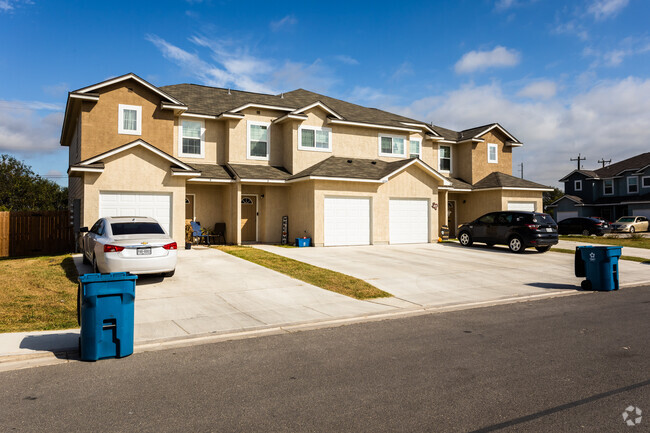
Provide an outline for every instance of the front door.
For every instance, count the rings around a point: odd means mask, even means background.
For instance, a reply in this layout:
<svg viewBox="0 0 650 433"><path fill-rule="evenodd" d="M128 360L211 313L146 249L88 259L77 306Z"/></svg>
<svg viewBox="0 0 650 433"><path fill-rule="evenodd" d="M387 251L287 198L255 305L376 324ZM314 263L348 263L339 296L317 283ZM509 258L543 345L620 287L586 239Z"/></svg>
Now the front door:
<svg viewBox="0 0 650 433"><path fill-rule="evenodd" d="M190 195L186 195L185 202L185 218L186 222L189 221L194 221L194 205L195 195L193 194L188 194Z"/></svg>
<svg viewBox="0 0 650 433"><path fill-rule="evenodd" d="M451 199L448 203L448 216L449 238L455 238L456 236L457 223L456 222L456 205L455 207L456 202Z"/></svg>
<svg viewBox="0 0 650 433"><path fill-rule="evenodd" d="M257 200L256 196L242 196L241 203L241 238L242 242L252 242L257 241L256 233L257 229L256 227L257 223Z"/></svg>

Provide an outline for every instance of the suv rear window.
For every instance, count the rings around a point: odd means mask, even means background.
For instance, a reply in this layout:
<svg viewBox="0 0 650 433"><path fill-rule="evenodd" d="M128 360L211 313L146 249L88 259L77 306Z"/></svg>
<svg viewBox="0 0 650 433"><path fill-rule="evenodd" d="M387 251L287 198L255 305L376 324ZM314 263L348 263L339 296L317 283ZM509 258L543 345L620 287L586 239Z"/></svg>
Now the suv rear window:
<svg viewBox="0 0 650 433"><path fill-rule="evenodd" d="M129 222L127 223L112 223L111 228L114 235L122 235L145 234L166 234L162 228L159 224L152 222Z"/></svg>
<svg viewBox="0 0 650 433"><path fill-rule="evenodd" d="M554 225L556 223L555 222L551 216L547 214L535 214L533 217L533 221L539 223Z"/></svg>

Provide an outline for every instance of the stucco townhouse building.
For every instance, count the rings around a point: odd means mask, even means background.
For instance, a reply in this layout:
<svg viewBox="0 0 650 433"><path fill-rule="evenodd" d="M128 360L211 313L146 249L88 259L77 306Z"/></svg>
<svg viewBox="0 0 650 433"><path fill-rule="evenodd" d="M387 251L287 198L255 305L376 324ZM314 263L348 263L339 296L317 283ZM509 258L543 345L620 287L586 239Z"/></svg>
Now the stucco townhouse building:
<svg viewBox="0 0 650 433"><path fill-rule="evenodd" d="M432 242L438 239L441 225L449 225L453 236L455 226L489 211L510 209L542 211L542 193L550 188L512 176L512 152L523 144L497 122L459 132L381 110L369 108L301 89L274 95L186 84L157 87L132 73L69 92L60 143L69 148L69 196L75 230L92 224L101 216L151 216L157 219L177 242L184 242L186 221L199 221L204 228L225 222L227 243L265 242L274 244L282 239L283 217L288 225L288 238L311 236L314 246L385 244Z"/></svg>

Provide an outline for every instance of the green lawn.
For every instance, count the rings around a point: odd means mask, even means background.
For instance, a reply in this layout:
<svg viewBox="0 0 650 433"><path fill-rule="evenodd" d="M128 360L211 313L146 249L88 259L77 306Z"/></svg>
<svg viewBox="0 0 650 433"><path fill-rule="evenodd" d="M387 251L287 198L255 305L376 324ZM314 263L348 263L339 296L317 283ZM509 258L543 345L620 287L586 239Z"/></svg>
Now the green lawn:
<svg viewBox="0 0 650 433"><path fill-rule="evenodd" d="M646 263L650 264L650 260L649 259L640 257L623 255L619 258L622 260L626 260L638 262L642 263ZM571 249L559 248L552 248L551 251L555 252L571 254L575 254L575 250Z"/></svg>
<svg viewBox="0 0 650 433"><path fill-rule="evenodd" d="M350 276L315 266L255 248L243 246L216 246L215 248L232 255L260 265L321 288L358 299L367 299L393 296L379 289L364 281Z"/></svg>
<svg viewBox="0 0 650 433"><path fill-rule="evenodd" d="M644 237L636 237L616 238L610 237L588 236L563 236L558 237L562 240L587 243L608 245L633 247L650 249L650 238Z"/></svg>
<svg viewBox="0 0 650 433"><path fill-rule="evenodd" d="M76 314L77 302L77 271L71 256L67 255L24 258L10 258L0 259L0 315L0 332L13 332L43 330L66 329L78 327Z"/></svg>

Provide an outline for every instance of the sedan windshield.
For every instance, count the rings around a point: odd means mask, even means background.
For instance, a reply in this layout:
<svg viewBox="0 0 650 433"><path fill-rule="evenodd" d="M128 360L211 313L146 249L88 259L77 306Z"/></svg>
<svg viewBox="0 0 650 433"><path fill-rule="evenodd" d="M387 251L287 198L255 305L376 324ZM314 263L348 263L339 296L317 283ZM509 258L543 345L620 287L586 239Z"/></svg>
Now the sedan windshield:
<svg viewBox="0 0 650 433"><path fill-rule="evenodd" d="M625 223L630 222L634 222L634 218L630 218L628 217L626 218L620 218L616 221L618 222Z"/></svg>
<svg viewBox="0 0 650 433"><path fill-rule="evenodd" d="M163 234L165 233L161 226L154 222L129 222L125 223L112 223L111 228L114 235L122 235L145 234Z"/></svg>

